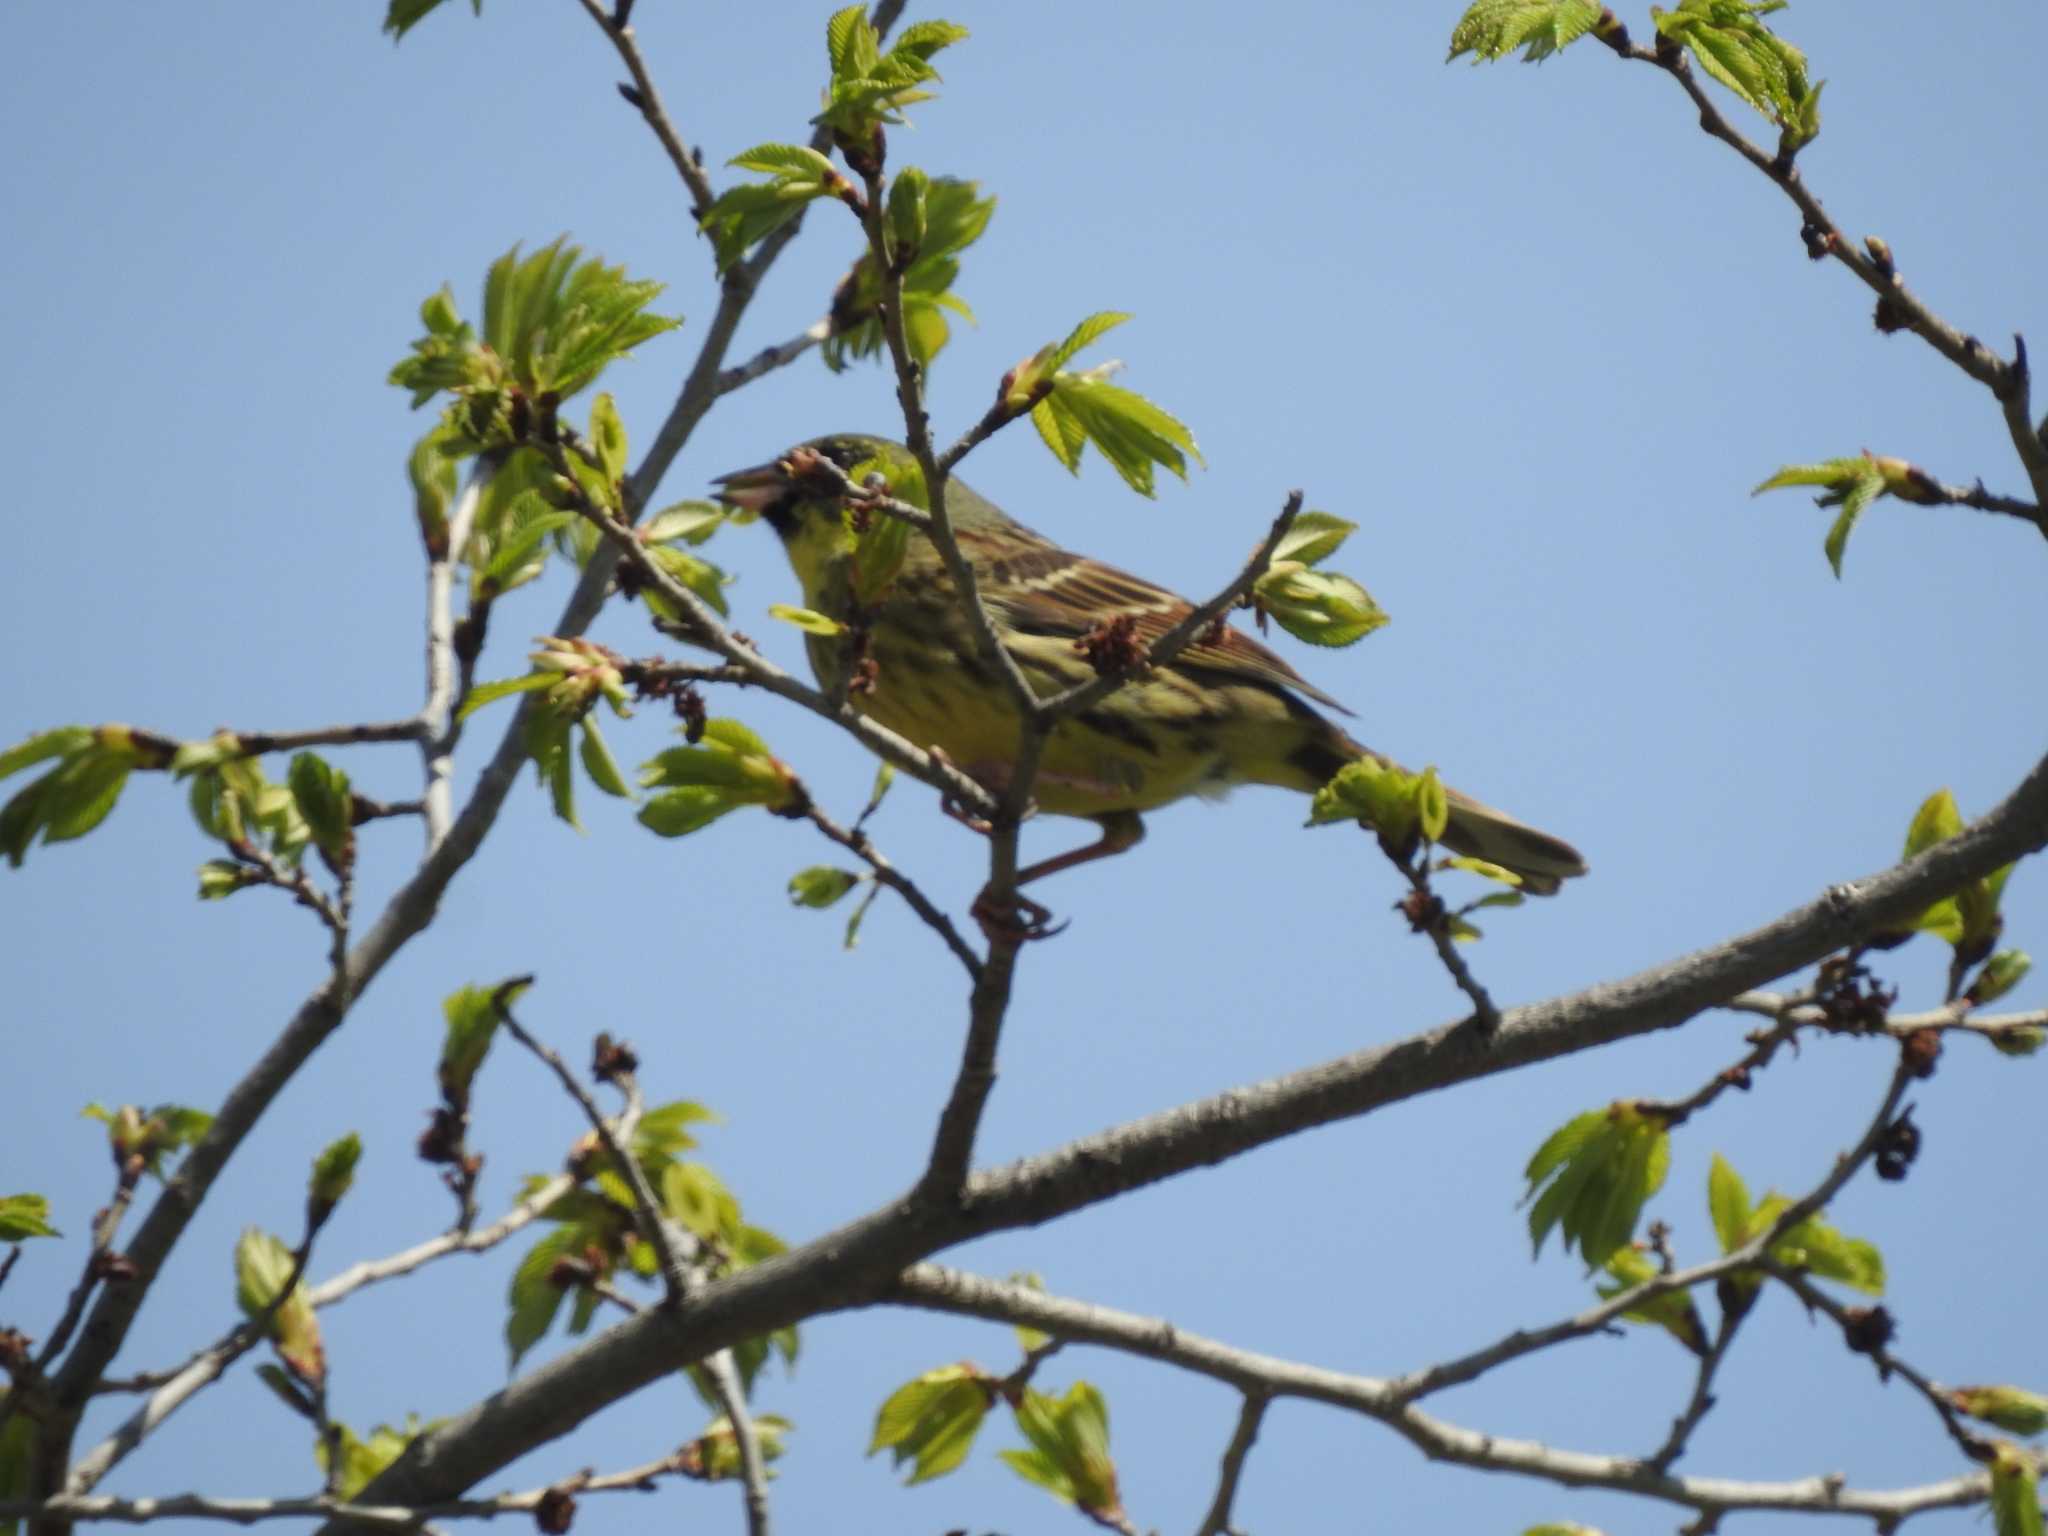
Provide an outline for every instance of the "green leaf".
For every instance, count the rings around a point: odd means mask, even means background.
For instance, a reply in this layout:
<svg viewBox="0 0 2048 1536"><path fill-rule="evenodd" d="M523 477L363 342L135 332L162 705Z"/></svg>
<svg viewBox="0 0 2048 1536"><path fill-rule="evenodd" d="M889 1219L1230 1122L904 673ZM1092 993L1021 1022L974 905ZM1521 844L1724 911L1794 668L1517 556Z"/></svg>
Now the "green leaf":
<svg viewBox="0 0 2048 1536"><path fill-rule="evenodd" d="M684 501L673 504L657 513L642 526L640 533L643 542L651 545L681 539L695 546L706 541L727 518L727 509L702 501Z"/></svg>
<svg viewBox="0 0 2048 1536"><path fill-rule="evenodd" d="M509 1310L505 1334L510 1358L509 1365L514 1370L523 1354L548 1333L565 1293L551 1278L559 1261L579 1255L587 1240L587 1235L579 1226L564 1224L544 1234L522 1258L509 1285Z"/></svg>
<svg viewBox="0 0 2048 1536"><path fill-rule="evenodd" d="M2048 1396L2007 1385L1966 1386L1953 1389L1948 1395L1951 1403L1959 1412L2017 1434L2032 1436L2048 1430Z"/></svg>
<svg viewBox="0 0 2048 1536"><path fill-rule="evenodd" d="M0 780L24 768L51 758L71 757L95 745L96 734L93 728L86 726L70 726L56 728L38 733L0 754Z"/></svg>
<svg viewBox="0 0 2048 1536"><path fill-rule="evenodd" d="M610 363L630 354L640 343L679 325L681 320L647 313L664 285L627 277L622 267L610 267L559 237L525 258L517 246L494 262L486 279L483 340L502 363L514 385L533 400L549 394L565 400L591 384Z"/></svg>
<svg viewBox="0 0 2048 1536"><path fill-rule="evenodd" d="M768 606L770 616L792 625L809 634L830 638L843 633L844 624L812 609L786 604L778 603Z"/></svg>
<svg viewBox="0 0 2048 1536"><path fill-rule="evenodd" d="M633 793L617 764L598 726L595 714L585 716L581 723L580 759L593 784L603 792L614 797L632 799Z"/></svg>
<svg viewBox="0 0 2048 1536"><path fill-rule="evenodd" d="M1272 563L1289 561L1313 567L1335 552L1357 528L1356 524L1322 511L1306 511L1299 515L1274 550Z"/></svg>
<svg viewBox="0 0 2048 1536"><path fill-rule="evenodd" d="M1104 311L1085 317L1045 358L1042 373L1048 376L1056 373L1074 357L1112 330L1134 318L1130 313Z"/></svg>
<svg viewBox="0 0 2048 1536"><path fill-rule="evenodd" d="M401 41L405 33L441 5L444 0L390 0L381 30L392 36L394 42ZM473 14L481 16L482 0L471 0Z"/></svg>
<svg viewBox="0 0 2048 1536"><path fill-rule="evenodd" d="M234 1255L237 1305L252 1321L269 1313L265 1331L286 1366L304 1383L317 1389L325 1380L325 1357L317 1322L302 1279L293 1283L288 1295L285 1288L293 1279L294 1255L280 1239L255 1227L246 1228L237 1243Z"/></svg>
<svg viewBox="0 0 2048 1536"><path fill-rule="evenodd" d="M726 791L706 786L673 789L651 797L637 814L637 820L659 836L673 838L694 833L741 806L742 802L732 799Z"/></svg>
<svg viewBox="0 0 2048 1536"><path fill-rule="evenodd" d="M502 1016L495 1000L499 988L468 985L445 997L442 1006L445 1023L444 1040L438 1068L438 1081L445 1102L458 1109L467 1107L473 1081L487 1054ZM508 1005L527 990L524 984L506 989L505 1001Z"/></svg>
<svg viewBox="0 0 2048 1536"><path fill-rule="evenodd" d="M627 434L611 394L607 390L594 397L591 405L589 427L591 444L607 477L615 482L624 480L629 470Z"/></svg>
<svg viewBox="0 0 2048 1536"><path fill-rule="evenodd" d="M826 866L813 866L799 872L789 880L788 889L793 905L824 910L834 905L866 878L857 872Z"/></svg>
<svg viewBox="0 0 2048 1536"><path fill-rule="evenodd" d="M1594 28L1600 19L1602 7L1597 0L1475 0L1454 28L1446 63L1470 52L1476 62L1497 60L1521 47L1525 62L1540 62Z"/></svg>
<svg viewBox="0 0 2048 1536"><path fill-rule="evenodd" d="M295 754L288 769L287 784L314 842L331 862L338 864L353 856L352 793L347 775L309 750Z"/></svg>
<svg viewBox="0 0 2048 1536"><path fill-rule="evenodd" d="M1688 1291L1682 1290L1663 1291L1621 1314L1624 1320L1663 1328L1693 1353L1703 1355L1709 1347L1706 1332ZM1611 1299L1654 1279L1659 1272L1651 1259L1635 1246L1616 1248L1603 1266L1614 1282L1597 1284L1596 1291L1605 1299Z"/></svg>
<svg viewBox="0 0 2048 1536"><path fill-rule="evenodd" d="M923 171L913 167L905 167L897 173L889 189L887 204L887 219L892 258L897 262L906 263L913 258L923 243L927 225L925 203L930 181Z"/></svg>
<svg viewBox="0 0 2048 1536"><path fill-rule="evenodd" d="M1842 556L1856 520L1871 501L1888 492L1888 482L1878 460L1868 453L1859 456L1784 467L1753 489L1752 496L1773 489L1798 486L1823 487L1823 494L1815 500L1821 507L1838 506L1842 509L1827 535L1824 547L1836 577L1840 577Z"/></svg>
<svg viewBox="0 0 2048 1536"><path fill-rule="evenodd" d="M2031 969L2031 958L2025 951L2003 950L1990 955L1976 978L1965 991L1965 997L1974 1006L1981 1006L2002 998L2021 982Z"/></svg>
<svg viewBox="0 0 2048 1536"><path fill-rule="evenodd" d="M728 166L771 175L791 174L810 177L822 182L837 177L837 171L828 157L807 146L777 143L766 143L742 152L728 160Z"/></svg>
<svg viewBox="0 0 2048 1536"><path fill-rule="evenodd" d="M730 1244L741 1228L740 1203L714 1171L699 1162L674 1161L663 1168L659 1188L663 1209L678 1223L704 1241Z"/></svg>
<svg viewBox="0 0 2048 1536"><path fill-rule="evenodd" d="M537 671L521 677L499 680L476 685L464 700L456 716L458 721L465 720L475 712L500 699L522 693L547 688L559 680L560 673Z"/></svg>
<svg viewBox="0 0 2048 1536"><path fill-rule="evenodd" d="M1753 1237L1758 1229L1745 1184L1725 1158L1717 1152L1710 1168L1708 1183L1708 1200L1710 1216L1723 1254L1732 1253Z"/></svg>
<svg viewBox="0 0 2048 1536"><path fill-rule="evenodd" d="M2043 1536L2043 1519L2038 1488L2038 1471L2035 1457L2016 1446L2002 1442L1995 1447L1991 1467L1991 1502L1995 1536Z"/></svg>
<svg viewBox="0 0 2048 1536"><path fill-rule="evenodd" d="M1092 377L1062 373L1054 375L1052 400L1082 431L1133 489L1148 497L1154 495L1154 466L1164 466L1182 479L1187 479L1186 456L1202 459L1190 430L1181 422L1142 396Z"/></svg>
<svg viewBox="0 0 2048 1536"><path fill-rule="evenodd" d="M1076 1382L1062 1398L1055 1399L1027 1387L1015 1411L1017 1425L1031 1443L1030 1452L1003 1452L1001 1457L1016 1471L1106 1525L1118 1526L1123 1518L1114 1466L1109 1456L1106 1405L1099 1391L1087 1382Z"/></svg>
<svg viewBox="0 0 2048 1536"><path fill-rule="evenodd" d="M13 1244L37 1237L58 1237L62 1234L48 1223L48 1202L46 1197L31 1193L23 1193L0 1198L0 1242Z"/></svg>
<svg viewBox="0 0 2048 1536"><path fill-rule="evenodd" d="M857 947L859 933L868 912L880 895L881 887L878 882L870 885L866 893L850 915L843 936L843 949L850 951Z"/></svg>
<svg viewBox="0 0 2048 1536"><path fill-rule="evenodd" d="M356 1168L361 1158L362 1144L358 1134L351 1132L328 1145L315 1160L309 1184L309 1196L312 1201L331 1209L345 1196L352 1185Z"/></svg>
<svg viewBox="0 0 2048 1536"><path fill-rule="evenodd" d="M867 1455L889 1448L895 1467L912 1464L906 1486L933 1480L957 1468L966 1457L992 1400L987 1378L974 1367L962 1363L926 1372L892 1393L879 1410Z"/></svg>
<svg viewBox="0 0 2048 1536"><path fill-rule="evenodd" d="M1660 1117L1642 1112L1632 1101L1618 1101L1607 1108L1580 1114L1548 1138L1525 1169L1531 1206L1529 1228L1536 1253L1554 1226L1568 1249L1575 1245L1589 1269L1598 1268L1631 1239L1643 1205L1662 1185L1669 1158L1668 1127Z"/></svg>

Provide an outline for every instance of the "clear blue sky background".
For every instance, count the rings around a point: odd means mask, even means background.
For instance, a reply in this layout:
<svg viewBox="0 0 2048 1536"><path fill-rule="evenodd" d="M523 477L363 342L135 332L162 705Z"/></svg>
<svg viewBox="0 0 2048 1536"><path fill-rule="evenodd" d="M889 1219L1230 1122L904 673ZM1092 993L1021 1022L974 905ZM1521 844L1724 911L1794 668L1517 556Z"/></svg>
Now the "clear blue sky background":
<svg viewBox="0 0 2048 1536"><path fill-rule="evenodd" d="M1802 254L1790 205L1703 134L1671 83L1588 43L1541 69L1441 65L1457 5L962 4L942 13L974 28L895 157L982 181L1001 204L959 287L980 313L935 371L941 429L978 416L1004 367L1098 308L1137 312L1109 351L1199 434L1210 467L1142 503L1093 460L1075 482L1020 428L977 453L966 478L1043 532L1194 591L1220 583L1291 487L1363 525L1343 558L1395 618L1357 650L1292 657L1359 712L1362 738L1579 841L1595 871L1560 900L1497 916L1473 962L1505 1002L1581 988L1728 935L1890 860L1920 798L1946 784L1972 814L2004 795L2042 750L2043 543L2017 521L1883 504L1866 517L1837 584L1819 551L1828 513L1746 491L1780 463L1872 449L2015 492L2023 486L1994 403L1912 338L1877 335L1862 288ZM658 147L613 92L617 61L574 4L449 6L394 51L371 4L315 8L14 6L0 20L9 280L0 404L13 425L0 734L117 718L184 736L403 715L420 696L420 576L402 459L426 421L381 381L443 280L472 312L491 257L563 232L669 288L688 325L609 377L635 438L651 438L714 305L706 254ZM600 1027L635 1040L653 1093L717 1106L704 1151L760 1223L801 1241L895 1194L919 1168L962 1030L958 972L889 901L844 955L838 916L790 912L783 881L832 853L802 826L746 814L686 843L656 843L616 804L586 803L587 836L553 822L529 782L442 908L248 1142L179 1250L118 1369L170 1364L233 1320L229 1246L245 1223L296 1232L307 1159L351 1127L369 1144L359 1189L323 1238L314 1273L415 1242L445 1222L447 1199L411 1147L432 1098L440 997L462 983L537 970L528 1021L577 1056ZM1305 1136L1062 1223L945 1256L1278 1354L1395 1372L1573 1310L1590 1294L1574 1258L1530 1255L1515 1203L1523 1160L1553 1125L1618 1095L1681 1095L1741 1052L1742 1020L1708 1015L1679 1030ZM1460 997L1394 915L1392 873L1354 833L1300 830L1302 802L1266 790L1158 815L1142 851L1046 889L1072 930L1028 954L980 1155L994 1161L1457 1016ZM138 780L102 832L0 877L0 995L8 1071L0 1188L46 1191L71 1242L35 1245L0 1298L0 1321L47 1332L108 1179L86 1100L213 1104L319 976L322 940L304 914L260 892L204 907L191 898L203 846L171 785ZM1801 163L1846 229L1888 236L1908 280L1953 322L2004 349L2018 328L2048 344L2036 151L2043 13L2020 0L1943 10L1870 0L1781 16L1828 82L1825 132ZM2038 1311L2039 1073L1961 1040L1916 1098L1927 1150L1903 1187L1859 1180L1832 1214L1885 1249L1902 1352L1941 1380L2048 1382ZM997 1423L962 1474L905 1494L861 1451L886 1391L943 1361L1014 1362L1006 1329L882 1311L808 1325L799 1369L757 1395L798 1424L776 1493L783 1529L1062 1530L1075 1521L996 1463ZM1891 1486L1960 1470L1928 1410L1773 1293L1752 1321L1684 1471ZM1369 1422L1290 1404L1269 1418L1238 1512L1251 1531L1512 1530L1548 1518L1647 1532L1680 1523L1667 1509L1434 1467ZM446 1265L325 1314L337 1411L355 1426L454 1411L501 1383L506 1253ZM713 165L758 140L799 138L821 78L824 6L644 4L635 20L676 118ZM1807 1188L1863 1126L1890 1064L1882 1046L1823 1042L1683 1129L1661 1203L1684 1258L1710 1253L1703 1177L1721 1148L1758 1190ZM1691 1358L1636 1331L1514 1367L1433 1405L1469 1426L1595 1451L1648 1451L1684 1400ZM1078 1348L1046 1368L1107 1390L1126 1503L1142 1528L1189 1530L1205 1508L1236 1405L1223 1389ZM241 1368L119 1469L114 1492L283 1493L314 1485L306 1434ZM818 431L891 426L888 380L804 361L720 405L662 488L671 500ZM532 1063L505 1052L484 1070L476 1120L488 1212L579 1133L575 1110ZM639 1396L491 1482L519 1487L660 1454L703 1422L681 1382ZM790 336L822 312L855 238L827 207L772 276L734 355ZM978 846L903 784L877 821L881 845L957 911L980 880ZM872 764L808 716L752 696L727 700L848 815ZM719 537L742 625L794 666L798 637L761 613L793 587L759 529ZM735 1527L729 1489L587 1502L578 1530ZM500 608L484 675L510 675L567 590L560 575ZM2008 891L2012 940L2048 945L2048 876L2023 866ZM402 823L366 836L366 913L417 853ZM1942 954L1927 940L1882 961L1911 1006L1937 1002ZM339 754L367 793L416 793L407 750ZM633 762L667 744L654 709L612 737ZM633 654L656 648L634 612L598 631ZM1055 822L1031 834L1039 852L1087 831Z"/></svg>

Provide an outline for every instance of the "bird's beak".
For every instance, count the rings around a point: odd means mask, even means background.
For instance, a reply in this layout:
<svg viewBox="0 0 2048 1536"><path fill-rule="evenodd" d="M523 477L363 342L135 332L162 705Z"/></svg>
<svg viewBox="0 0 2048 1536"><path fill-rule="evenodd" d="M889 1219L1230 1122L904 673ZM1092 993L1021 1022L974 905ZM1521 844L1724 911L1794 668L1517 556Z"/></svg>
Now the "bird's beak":
<svg viewBox="0 0 2048 1536"><path fill-rule="evenodd" d="M787 493L792 483L787 467L780 461L772 462L714 477L715 499L733 508L756 512L764 511Z"/></svg>

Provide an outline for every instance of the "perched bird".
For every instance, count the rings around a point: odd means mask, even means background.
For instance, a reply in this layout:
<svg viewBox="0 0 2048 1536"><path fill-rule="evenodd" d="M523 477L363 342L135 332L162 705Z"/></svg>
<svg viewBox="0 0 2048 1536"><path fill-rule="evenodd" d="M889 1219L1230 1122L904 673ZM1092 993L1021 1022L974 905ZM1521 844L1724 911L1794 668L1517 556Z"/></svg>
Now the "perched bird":
<svg viewBox="0 0 2048 1536"><path fill-rule="evenodd" d="M1140 815L1190 795L1214 795L1240 783L1271 784L1311 794L1350 762L1367 757L1389 762L1353 740L1309 701L1349 714L1271 650L1235 628L1222 627L1053 730L1031 792L1041 811L1091 819L1103 830L1099 841L1023 869L1020 882L1130 848L1144 836ZM922 748L940 748L953 765L994 791L1004 788L1019 742L1019 721L999 676L983 655L939 553L924 534L911 529L904 564L888 587L863 610L854 598L852 533L844 516L840 481L793 449L778 461L719 477L717 495L730 506L756 511L778 533L810 608L851 626L854 637L806 635L810 661L822 686L846 686L860 711ZM1133 639L1149 645L1191 610L1189 602L1148 581L1059 547L953 478L945 491L949 517L995 629L1035 694L1048 697L1096 675L1086 640L1127 615ZM1453 790L1444 845L1517 872L1528 889L1546 893L1587 867L1571 845ZM861 481L878 472L893 486L922 483L915 461L902 444L843 433L801 444Z"/></svg>

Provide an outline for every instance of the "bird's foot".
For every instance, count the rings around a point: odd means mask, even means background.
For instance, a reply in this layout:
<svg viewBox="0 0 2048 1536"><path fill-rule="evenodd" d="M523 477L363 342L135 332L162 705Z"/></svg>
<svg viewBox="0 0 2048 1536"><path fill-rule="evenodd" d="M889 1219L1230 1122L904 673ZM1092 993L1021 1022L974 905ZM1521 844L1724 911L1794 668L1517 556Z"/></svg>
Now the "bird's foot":
<svg viewBox="0 0 2048 1536"><path fill-rule="evenodd" d="M1014 891L1000 900L986 887L976 897L970 912L992 945L1014 949L1027 942L1051 938L1069 926L1066 921L1054 922L1052 912L1044 906Z"/></svg>

